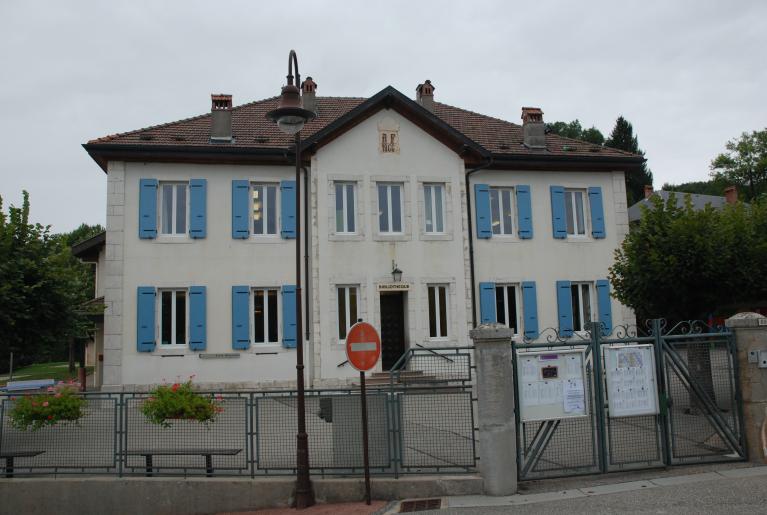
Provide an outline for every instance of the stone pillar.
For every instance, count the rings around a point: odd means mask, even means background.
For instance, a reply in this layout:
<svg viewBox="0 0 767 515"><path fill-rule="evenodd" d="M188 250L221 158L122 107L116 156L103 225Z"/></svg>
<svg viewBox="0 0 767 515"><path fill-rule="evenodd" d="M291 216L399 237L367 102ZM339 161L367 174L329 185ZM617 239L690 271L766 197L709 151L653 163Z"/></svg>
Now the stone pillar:
<svg viewBox="0 0 767 515"><path fill-rule="evenodd" d="M496 324L483 324L469 332L475 348L476 380L478 407L479 470L483 478L485 493L489 495L510 495L517 492L516 438L516 425L514 413L513 374L511 347L512 330L504 325Z"/></svg>
<svg viewBox="0 0 767 515"><path fill-rule="evenodd" d="M741 391L743 406L744 429L749 460L753 462L765 463L765 450L762 446L761 437L761 429L765 419L765 411L767 407L767 368L759 368L759 362L749 362L749 354L752 350L757 352L757 359L760 350L767 354L767 318L759 314L750 312L737 314L726 320L726 326L732 330L735 336L740 379L739 386Z"/></svg>

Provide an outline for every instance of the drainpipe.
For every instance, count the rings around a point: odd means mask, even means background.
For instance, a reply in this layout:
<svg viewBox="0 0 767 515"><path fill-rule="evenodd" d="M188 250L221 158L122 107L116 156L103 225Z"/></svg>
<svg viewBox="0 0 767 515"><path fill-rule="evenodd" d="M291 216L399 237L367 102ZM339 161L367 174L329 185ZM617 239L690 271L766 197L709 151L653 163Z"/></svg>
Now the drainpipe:
<svg viewBox="0 0 767 515"><path fill-rule="evenodd" d="M469 247L470 269L471 302L472 304L472 327L477 328L476 311L475 278L474 251L473 242L473 230L470 183L470 176L476 172L487 168L493 164L492 156L487 162L477 167L466 172L465 177L465 188L467 196L467 211L468 229Z"/></svg>

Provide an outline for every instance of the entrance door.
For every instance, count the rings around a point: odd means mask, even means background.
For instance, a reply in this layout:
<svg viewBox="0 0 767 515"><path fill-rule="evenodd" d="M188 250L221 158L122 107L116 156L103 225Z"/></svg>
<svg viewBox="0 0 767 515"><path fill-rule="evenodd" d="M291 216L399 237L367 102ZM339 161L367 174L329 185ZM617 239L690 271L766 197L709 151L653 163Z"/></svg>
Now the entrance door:
<svg viewBox="0 0 767 515"><path fill-rule="evenodd" d="M380 294L381 324L382 362L383 370L390 370L391 368L405 351L404 292L389 292Z"/></svg>

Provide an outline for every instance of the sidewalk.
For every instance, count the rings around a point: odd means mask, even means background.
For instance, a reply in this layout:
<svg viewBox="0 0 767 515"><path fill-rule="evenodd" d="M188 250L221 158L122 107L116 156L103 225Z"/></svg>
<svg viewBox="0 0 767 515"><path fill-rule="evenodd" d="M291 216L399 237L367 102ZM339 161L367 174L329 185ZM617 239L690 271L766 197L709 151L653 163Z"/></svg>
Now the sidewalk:
<svg viewBox="0 0 767 515"><path fill-rule="evenodd" d="M384 512L390 503L386 501L377 501L373 500L369 506L362 502L331 504L318 504L307 509L299 511L292 508L279 508L242 512L223 512L215 515L294 515L298 513L302 515L378 515Z"/></svg>

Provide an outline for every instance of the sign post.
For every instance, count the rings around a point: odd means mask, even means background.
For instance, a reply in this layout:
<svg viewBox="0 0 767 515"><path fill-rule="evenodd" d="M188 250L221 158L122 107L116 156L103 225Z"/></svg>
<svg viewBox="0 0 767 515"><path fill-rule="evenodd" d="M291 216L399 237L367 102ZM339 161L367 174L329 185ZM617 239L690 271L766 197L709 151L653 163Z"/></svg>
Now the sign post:
<svg viewBox="0 0 767 515"><path fill-rule="evenodd" d="M379 334L373 326L359 319L349 330L346 340L346 352L349 363L360 372L363 449L363 458L366 496L366 504L371 505L368 438L368 422L366 396L365 372L374 368L380 358L381 350L381 343Z"/></svg>

